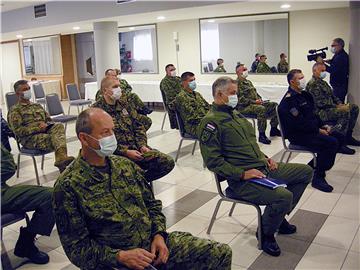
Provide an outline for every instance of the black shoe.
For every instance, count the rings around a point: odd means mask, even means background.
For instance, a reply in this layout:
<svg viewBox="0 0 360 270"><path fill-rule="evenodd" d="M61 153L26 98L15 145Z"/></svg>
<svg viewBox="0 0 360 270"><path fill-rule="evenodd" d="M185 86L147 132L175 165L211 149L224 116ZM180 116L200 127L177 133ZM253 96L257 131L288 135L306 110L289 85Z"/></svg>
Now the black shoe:
<svg viewBox="0 0 360 270"><path fill-rule="evenodd" d="M356 146L360 146L360 141L355 139L354 137L351 137L347 139L347 145Z"/></svg>
<svg viewBox="0 0 360 270"><path fill-rule="evenodd" d="M262 250L269 255L277 257L278 256L281 254L281 251L275 239L274 235L264 235L262 243Z"/></svg>
<svg viewBox="0 0 360 270"><path fill-rule="evenodd" d="M270 132L270 136L276 136L281 137L281 133L279 129L276 127L272 128L271 128Z"/></svg>
<svg viewBox="0 0 360 270"><path fill-rule="evenodd" d="M326 179L321 177L317 177L312 180L312 187L313 187L319 190L324 192L328 192L328 193L333 191L333 187L327 183Z"/></svg>
<svg viewBox="0 0 360 270"><path fill-rule="evenodd" d="M289 224L287 220L286 221L285 217L279 228L278 233L281 234L291 234L295 233L297 229L295 225Z"/></svg>
<svg viewBox="0 0 360 270"><path fill-rule="evenodd" d="M265 133L261 133L260 132L258 141L264 144L271 144L271 140L270 140L266 137Z"/></svg>
<svg viewBox="0 0 360 270"><path fill-rule="evenodd" d="M25 257L29 259L32 263L37 264L47 264L49 261L49 256L45 253L39 250L34 244L35 236L33 233L28 232L26 228L21 227L20 230L20 234L14 250L14 253L16 256L24 258Z"/></svg>
<svg viewBox="0 0 360 270"><path fill-rule="evenodd" d="M355 150L350 148L345 145L342 145L337 152L340 153L348 155L354 155L356 151Z"/></svg>
<svg viewBox="0 0 360 270"><path fill-rule="evenodd" d="M137 112L141 113L139 114L147 115L152 113L154 111L150 109L149 108L145 106Z"/></svg>

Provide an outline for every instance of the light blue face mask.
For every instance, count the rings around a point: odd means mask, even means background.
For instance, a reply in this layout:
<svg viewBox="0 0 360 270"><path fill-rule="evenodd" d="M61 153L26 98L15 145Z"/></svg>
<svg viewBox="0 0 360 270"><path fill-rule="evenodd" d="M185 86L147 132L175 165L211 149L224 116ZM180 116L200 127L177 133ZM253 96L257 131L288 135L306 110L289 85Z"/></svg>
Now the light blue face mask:
<svg viewBox="0 0 360 270"><path fill-rule="evenodd" d="M236 94L234 95L232 95L228 96L228 102L225 104L233 108L235 108L237 106L238 102L238 98Z"/></svg>
<svg viewBox="0 0 360 270"><path fill-rule="evenodd" d="M190 82L189 83L188 85L190 89L194 91L196 89L197 85L196 86L196 81L195 80Z"/></svg>
<svg viewBox="0 0 360 270"><path fill-rule="evenodd" d="M115 151L117 147L117 141L115 135L113 134L109 136L99 139L97 139L88 134L88 136L99 142L100 148L101 149L97 149L91 148L97 154L101 157L106 157L112 155Z"/></svg>
<svg viewBox="0 0 360 270"><path fill-rule="evenodd" d="M322 79L326 78L326 72L324 71L320 73L320 78Z"/></svg>
<svg viewBox="0 0 360 270"><path fill-rule="evenodd" d="M23 98L27 100L30 100L32 95L30 88L29 90L23 92Z"/></svg>

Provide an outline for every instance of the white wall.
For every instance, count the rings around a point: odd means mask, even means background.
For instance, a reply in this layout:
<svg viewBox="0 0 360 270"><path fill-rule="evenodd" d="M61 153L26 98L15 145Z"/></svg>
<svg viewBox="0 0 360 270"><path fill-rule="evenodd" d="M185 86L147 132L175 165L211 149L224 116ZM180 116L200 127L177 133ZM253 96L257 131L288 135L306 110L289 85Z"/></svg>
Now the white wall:
<svg viewBox="0 0 360 270"><path fill-rule="evenodd" d="M1 61L0 72L1 93L0 98L0 104L4 104L5 97L5 93L12 91L11 86L12 83L22 78L21 69L19 49L19 45L17 41L9 43L0 44L0 57Z"/></svg>

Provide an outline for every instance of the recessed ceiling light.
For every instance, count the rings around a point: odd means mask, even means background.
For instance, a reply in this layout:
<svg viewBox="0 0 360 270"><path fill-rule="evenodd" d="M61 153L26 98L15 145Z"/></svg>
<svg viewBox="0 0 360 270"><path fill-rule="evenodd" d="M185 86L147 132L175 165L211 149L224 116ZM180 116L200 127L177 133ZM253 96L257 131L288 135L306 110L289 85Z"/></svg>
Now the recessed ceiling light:
<svg viewBox="0 0 360 270"><path fill-rule="evenodd" d="M160 20L164 20L166 18L163 16L158 16L157 19Z"/></svg>
<svg viewBox="0 0 360 270"><path fill-rule="evenodd" d="M74 25L73 30L80 30L80 27L79 26L75 26Z"/></svg>
<svg viewBox="0 0 360 270"><path fill-rule="evenodd" d="M281 5L281 8L283 9L287 9L291 7L291 5L289 4L285 4Z"/></svg>
<svg viewBox="0 0 360 270"><path fill-rule="evenodd" d="M211 19L206 22L210 23L214 23L216 21L213 19Z"/></svg>
<svg viewBox="0 0 360 270"><path fill-rule="evenodd" d="M19 39L23 38L23 35L19 34L15 36L17 37L15 38L19 38Z"/></svg>
<svg viewBox="0 0 360 270"><path fill-rule="evenodd" d="M134 30L136 28L134 27L129 27L129 30Z"/></svg>

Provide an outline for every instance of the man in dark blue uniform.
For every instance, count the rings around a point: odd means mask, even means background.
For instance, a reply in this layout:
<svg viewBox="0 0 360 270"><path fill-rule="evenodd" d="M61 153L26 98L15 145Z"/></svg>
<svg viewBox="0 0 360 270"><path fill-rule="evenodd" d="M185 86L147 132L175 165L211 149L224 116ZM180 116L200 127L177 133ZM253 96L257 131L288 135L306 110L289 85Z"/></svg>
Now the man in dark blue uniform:
<svg viewBox="0 0 360 270"><path fill-rule="evenodd" d="M344 47L345 44L343 39L337 38L333 40L331 47L331 52L335 54L331 60L325 60L326 64L326 71L330 73L330 83L333 89L334 95L336 96L344 103L345 99L348 89L349 65L349 55L345 52Z"/></svg>
<svg viewBox="0 0 360 270"><path fill-rule="evenodd" d="M329 170L334 165L336 154L340 145L337 138L343 139L340 134L331 134L331 127L322 124L319 118L314 114L314 104L312 96L305 91L306 82L301 70L297 69L293 69L288 73L287 78L289 84L289 88L279 105L278 110L285 137L293 144L304 146L317 153L317 164L312 182L312 186L324 192L331 192L334 188L325 181L325 171ZM313 159L308 165L313 166Z"/></svg>

